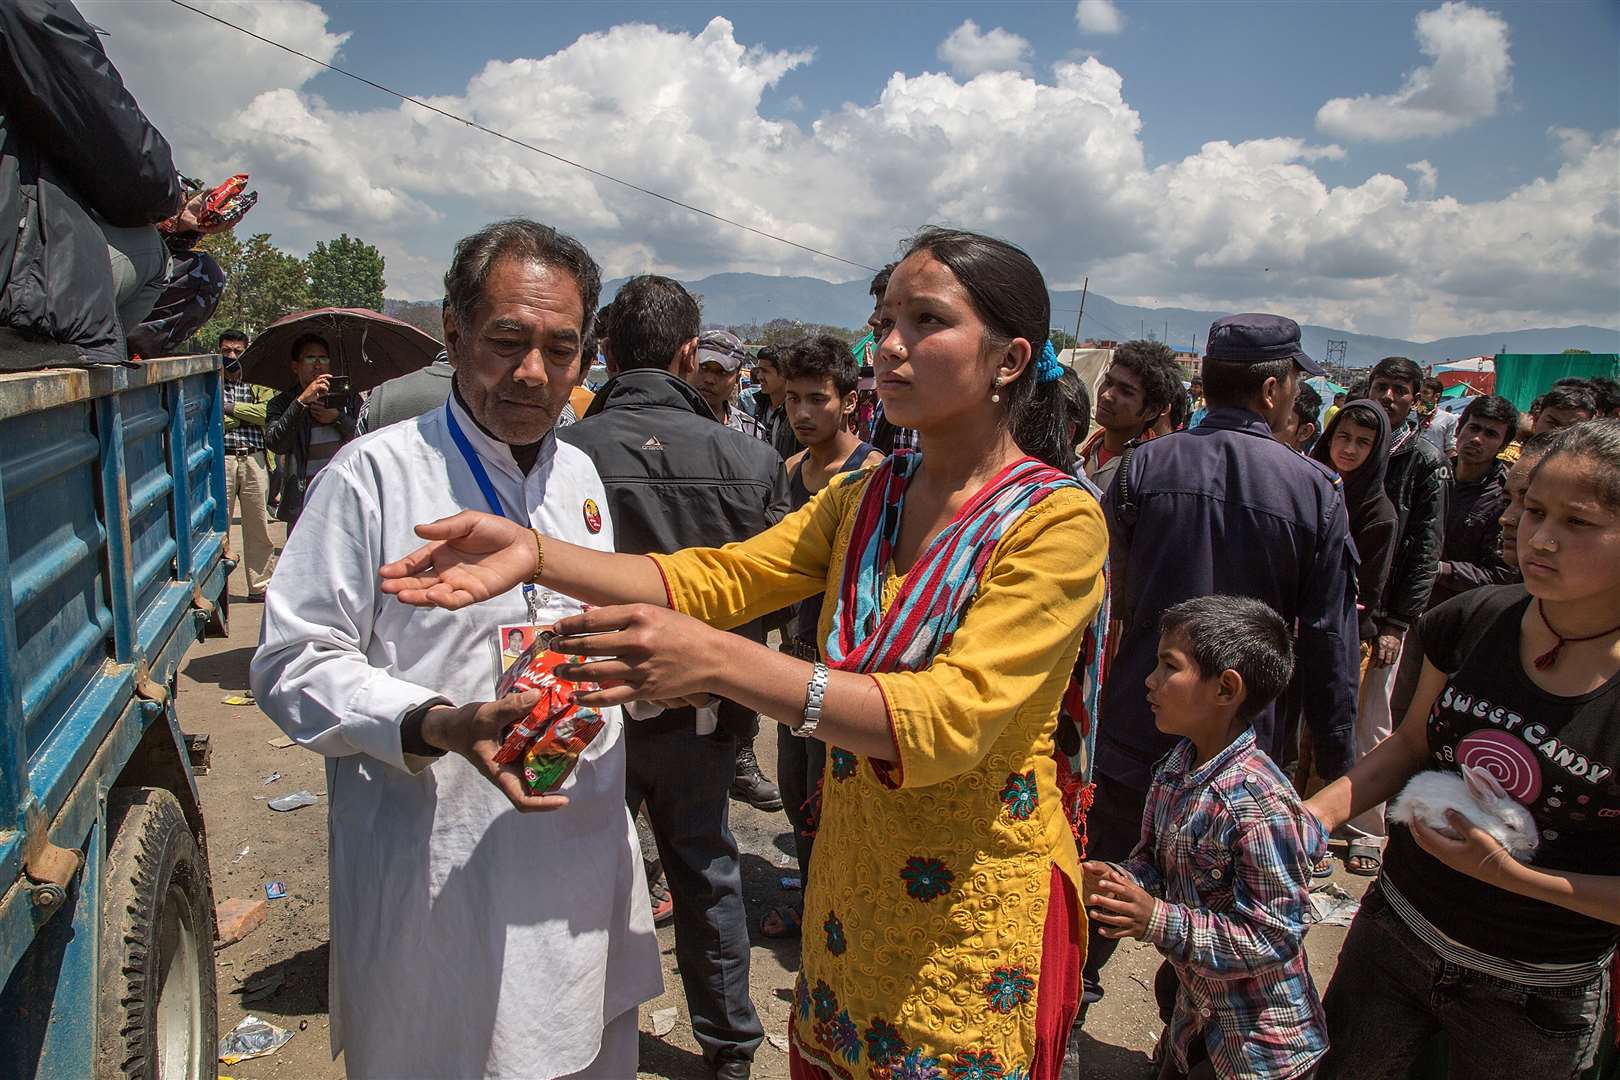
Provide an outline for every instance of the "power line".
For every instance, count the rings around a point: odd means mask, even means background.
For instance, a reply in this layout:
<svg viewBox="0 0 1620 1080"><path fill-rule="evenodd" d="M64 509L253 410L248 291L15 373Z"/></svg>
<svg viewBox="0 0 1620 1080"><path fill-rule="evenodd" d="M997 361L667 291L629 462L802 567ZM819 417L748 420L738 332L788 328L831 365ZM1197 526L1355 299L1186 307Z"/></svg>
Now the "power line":
<svg viewBox="0 0 1620 1080"><path fill-rule="evenodd" d="M321 60L180 0L169 0L175 5L292 55L429 111L596 177L711 219L816 255L875 273L877 268L812 247L699 207L590 167L506 134Z"/></svg>

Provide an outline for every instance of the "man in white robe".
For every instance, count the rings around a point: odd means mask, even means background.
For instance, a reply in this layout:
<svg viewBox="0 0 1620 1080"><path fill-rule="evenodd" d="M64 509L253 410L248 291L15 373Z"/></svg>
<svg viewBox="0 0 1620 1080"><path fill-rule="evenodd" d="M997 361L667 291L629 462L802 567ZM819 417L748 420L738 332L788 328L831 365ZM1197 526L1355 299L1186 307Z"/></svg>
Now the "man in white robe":
<svg viewBox="0 0 1620 1080"><path fill-rule="evenodd" d="M270 585L251 684L262 707L288 735L326 758L330 814L332 1044L353 1077L572 1077L623 1080L636 1075L637 1005L662 992L661 974L639 848L625 803L622 721L615 708L556 798L528 798L489 758L501 730L520 710L490 702L501 666L502 626L532 623L523 589L459 612L409 607L380 592L377 568L420 545L412 526L470 508L500 512L569 543L614 550L605 494L591 460L550 433L572 387L601 284L597 268L579 244L532 222L503 222L462 241L446 281L445 338L456 375L448 404L347 445L319 475ZM581 609L576 601L541 590L535 597L541 626Z"/></svg>

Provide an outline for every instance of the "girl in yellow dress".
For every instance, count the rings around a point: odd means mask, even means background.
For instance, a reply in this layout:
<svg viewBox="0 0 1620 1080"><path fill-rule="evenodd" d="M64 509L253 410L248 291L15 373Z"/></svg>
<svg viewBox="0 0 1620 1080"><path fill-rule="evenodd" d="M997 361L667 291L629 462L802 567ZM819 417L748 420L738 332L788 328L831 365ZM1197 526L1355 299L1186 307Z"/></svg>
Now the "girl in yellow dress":
<svg viewBox="0 0 1620 1080"><path fill-rule="evenodd" d="M1057 360L1046 340L1050 314L1046 284L1030 259L1011 244L970 233L928 228L914 239L886 290L875 369L886 416L921 433L922 450L838 479L777 526L743 543L658 556L611 555L562 544L500 518L471 511L418 528L428 545L382 570L386 589L408 603L459 608L530 581L602 606L559 624L557 650L597 658L559 673L605 686L580 700L598 706L719 694L830 746L815 860L807 887L802 965L791 1024L791 1071L796 1080L873 1077L883 1080L1056 1080L1077 1004L1085 934L1077 856L1054 760L1054 730L1083 638L1103 598L1107 532L1099 505L1074 480ZM720 632L821 591L823 663L809 663ZM429 732L423 738L466 754L522 809L556 806L524 795L516 775L490 758L501 731Z"/></svg>

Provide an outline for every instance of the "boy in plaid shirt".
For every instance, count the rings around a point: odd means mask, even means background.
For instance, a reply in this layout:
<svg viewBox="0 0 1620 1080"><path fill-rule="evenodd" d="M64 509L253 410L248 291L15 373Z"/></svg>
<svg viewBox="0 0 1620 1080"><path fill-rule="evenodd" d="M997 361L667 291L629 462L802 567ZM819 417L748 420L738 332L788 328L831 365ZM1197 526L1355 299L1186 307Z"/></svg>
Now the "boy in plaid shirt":
<svg viewBox="0 0 1620 1080"><path fill-rule="evenodd" d="M1169 607L1161 619L1157 666L1147 679L1148 699L1160 730L1185 737L1156 767L1138 847L1123 864L1083 863L1087 905L1105 937L1149 940L1164 953L1180 980L1173 1014L1160 1043L1163 1080L1189 1078L1295 1078L1311 1076L1327 1045L1322 1009L1308 971L1303 946L1312 865L1326 852L1326 837L1274 763L1257 746L1248 722L1286 688L1292 671L1292 636L1281 618L1267 605L1251 598L1211 595Z"/></svg>

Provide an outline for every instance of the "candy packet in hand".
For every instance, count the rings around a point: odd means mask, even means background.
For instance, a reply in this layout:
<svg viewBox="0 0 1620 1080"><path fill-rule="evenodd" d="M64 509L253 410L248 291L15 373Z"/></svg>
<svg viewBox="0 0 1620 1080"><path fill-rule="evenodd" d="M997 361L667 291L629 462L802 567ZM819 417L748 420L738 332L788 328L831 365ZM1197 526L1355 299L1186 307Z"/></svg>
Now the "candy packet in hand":
<svg viewBox="0 0 1620 1080"><path fill-rule="evenodd" d="M510 727L494 760L505 765L522 759L523 784L531 796L555 792L571 773L579 757L606 724L599 711L573 702L575 692L599 689L595 683L577 683L560 677L554 672L558 665L583 659L552 652L549 647L555 635L548 630L540 633L497 682L497 697L537 690L542 695L525 719Z"/></svg>

